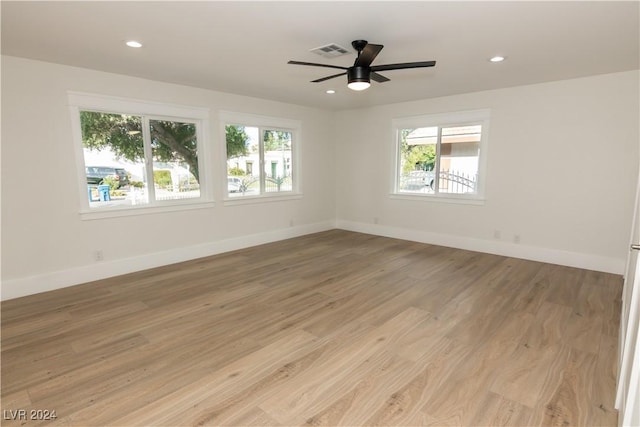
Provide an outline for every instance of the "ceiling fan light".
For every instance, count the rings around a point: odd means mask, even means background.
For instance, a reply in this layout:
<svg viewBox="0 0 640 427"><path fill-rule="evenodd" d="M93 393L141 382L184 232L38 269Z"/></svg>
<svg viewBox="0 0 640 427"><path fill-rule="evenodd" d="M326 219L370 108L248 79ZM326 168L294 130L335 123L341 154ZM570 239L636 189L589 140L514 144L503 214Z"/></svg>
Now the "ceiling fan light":
<svg viewBox="0 0 640 427"><path fill-rule="evenodd" d="M362 81L356 81L352 82L348 82L348 88L355 91L361 91L366 89L370 87L370 82Z"/></svg>
<svg viewBox="0 0 640 427"><path fill-rule="evenodd" d="M370 69L367 67L359 66L355 66L347 69L348 83L348 88L352 90L359 91L367 89L370 85Z"/></svg>

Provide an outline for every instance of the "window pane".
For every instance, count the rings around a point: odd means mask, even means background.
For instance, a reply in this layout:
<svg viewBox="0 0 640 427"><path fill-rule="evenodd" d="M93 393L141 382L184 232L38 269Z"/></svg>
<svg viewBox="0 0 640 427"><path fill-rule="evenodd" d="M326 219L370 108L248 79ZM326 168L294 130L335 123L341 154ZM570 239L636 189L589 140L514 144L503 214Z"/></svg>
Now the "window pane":
<svg viewBox="0 0 640 427"><path fill-rule="evenodd" d="M234 125L225 125L226 137L227 159L227 191L229 197L255 196L260 194L260 182L261 178L259 165L260 161L259 138L259 128L253 127Z"/></svg>
<svg viewBox="0 0 640 427"><path fill-rule="evenodd" d="M91 208L103 208L117 206L129 206L149 203L144 167L144 146L142 132L142 118L137 116L86 111L80 111L80 117L88 201Z"/></svg>
<svg viewBox="0 0 640 427"><path fill-rule="evenodd" d="M473 193L477 192L478 165L481 136L481 125L474 125L472 126L462 126L442 128L442 132L440 152L440 178L438 191L441 193L453 193L458 194Z"/></svg>
<svg viewBox="0 0 640 427"><path fill-rule="evenodd" d="M291 170L292 164L292 136L291 132L285 131L265 130L263 135L264 147L264 154L265 192L285 192L292 191L292 177Z"/></svg>
<svg viewBox="0 0 640 427"><path fill-rule="evenodd" d="M150 120L149 125L153 163L153 176L156 200L170 200L196 198L200 197L200 176L198 164L198 145L195 124L160 120Z"/></svg>
<svg viewBox="0 0 640 427"><path fill-rule="evenodd" d="M407 129L399 129L400 147L400 162L398 188L399 192L410 193L434 193L435 177L436 154L438 127L423 127L425 128Z"/></svg>

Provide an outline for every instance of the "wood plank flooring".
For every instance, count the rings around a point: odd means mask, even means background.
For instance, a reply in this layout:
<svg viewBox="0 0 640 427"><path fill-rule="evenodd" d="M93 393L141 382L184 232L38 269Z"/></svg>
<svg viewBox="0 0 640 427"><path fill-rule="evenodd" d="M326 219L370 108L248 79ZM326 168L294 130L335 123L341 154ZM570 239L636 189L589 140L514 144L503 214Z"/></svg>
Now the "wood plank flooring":
<svg viewBox="0 0 640 427"><path fill-rule="evenodd" d="M614 404L617 344L622 278L614 275L337 230L325 232L8 301L2 302L2 425L119 426L188 426L211 425L244 426L342 425L517 426L617 426ZM44 417L55 410L56 420L31 419Z"/></svg>

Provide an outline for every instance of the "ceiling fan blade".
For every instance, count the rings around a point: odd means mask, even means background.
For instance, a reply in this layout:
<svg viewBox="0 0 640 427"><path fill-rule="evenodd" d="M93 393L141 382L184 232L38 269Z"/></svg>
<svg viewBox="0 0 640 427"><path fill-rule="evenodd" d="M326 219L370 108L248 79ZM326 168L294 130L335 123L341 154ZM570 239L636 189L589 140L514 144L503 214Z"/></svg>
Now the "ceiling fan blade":
<svg viewBox="0 0 640 427"><path fill-rule="evenodd" d="M383 49L384 45L372 44L367 44L364 48L359 54L353 66L363 66L368 67L373 61L382 49Z"/></svg>
<svg viewBox="0 0 640 427"><path fill-rule="evenodd" d="M288 60L288 64L298 65L313 66L321 67L334 68L338 69L347 70L348 68L346 67L333 65L325 64L314 63L297 61L290 60L289 62Z"/></svg>
<svg viewBox="0 0 640 427"><path fill-rule="evenodd" d="M436 65L436 61L425 61L421 62L402 63L394 64L378 65L370 67L373 72L390 70L405 69L415 68L432 67Z"/></svg>
<svg viewBox="0 0 640 427"><path fill-rule="evenodd" d="M325 77L311 81L312 82L316 83L324 81L337 77L342 76L347 74L348 73L344 72L342 73L341 73Z"/></svg>
<svg viewBox="0 0 640 427"><path fill-rule="evenodd" d="M379 83L382 83L390 80L390 79L375 72L371 72L370 75L370 79L375 81Z"/></svg>

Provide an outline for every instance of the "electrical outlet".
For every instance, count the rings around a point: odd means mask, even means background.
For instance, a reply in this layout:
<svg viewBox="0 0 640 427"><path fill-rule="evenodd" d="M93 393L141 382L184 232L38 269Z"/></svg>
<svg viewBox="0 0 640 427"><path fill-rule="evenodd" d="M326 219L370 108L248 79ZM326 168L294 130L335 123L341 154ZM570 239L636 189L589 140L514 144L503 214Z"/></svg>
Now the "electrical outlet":
<svg viewBox="0 0 640 427"><path fill-rule="evenodd" d="M294 220L292 219L290 219L289 224L290 227L293 227L294 225Z"/></svg>
<svg viewBox="0 0 640 427"><path fill-rule="evenodd" d="M494 234L493 232L494 239L501 239L501 231L499 230L494 230Z"/></svg>
<svg viewBox="0 0 640 427"><path fill-rule="evenodd" d="M104 260L104 255L102 250L96 250L94 253L94 260L98 262Z"/></svg>
<svg viewBox="0 0 640 427"><path fill-rule="evenodd" d="M513 242L517 244L519 244L521 240L521 238L519 234L515 234L513 237Z"/></svg>
<svg viewBox="0 0 640 427"><path fill-rule="evenodd" d="M379 218L378 217L374 217L373 219L373 223L376 224L380 223L379 222Z"/></svg>

